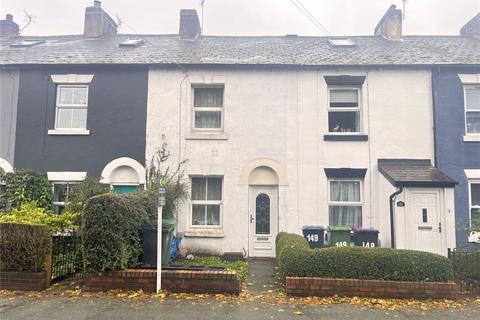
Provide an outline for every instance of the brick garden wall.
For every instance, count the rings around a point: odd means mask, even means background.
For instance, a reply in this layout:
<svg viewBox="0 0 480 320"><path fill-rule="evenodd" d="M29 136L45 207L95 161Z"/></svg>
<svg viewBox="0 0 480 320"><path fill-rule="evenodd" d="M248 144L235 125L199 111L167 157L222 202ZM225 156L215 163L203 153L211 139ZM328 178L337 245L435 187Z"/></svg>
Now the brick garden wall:
<svg viewBox="0 0 480 320"><path fill-rule="evenodd" d="M408 282L398 281L364 280L338 279L307 277L286 277L286 294L296 296L328 296L332 295L353 296L360 296L388 298L414 298L425 299L429 298L438 299L453 299L457 298L460 292L460 286L452 282L447 283L433 282Z"/></svg>
<svg viewBox="0 0 480 320"><path fill-rule="evenodd" d="M39 291L44 290L47 286L48 281L47 276L47 272L22 272L4 271L0 271L0 290L30 291Z"/></svg>
<svg viewBox="0 0 480 320"><path fill-rule="evenodd" d="M219 271L198 271L176 270L162 270L162 289L172 292L205 293L217 293L240 294L240 283L235 272ZM88 273L85 277L86 290L91 291L105 291L114 289L131 290L137 290L141 289L146 292L155 292L156 286L156 270L146 269L127 269L127 270L107 272L101 274L93 273Z"/></svg>

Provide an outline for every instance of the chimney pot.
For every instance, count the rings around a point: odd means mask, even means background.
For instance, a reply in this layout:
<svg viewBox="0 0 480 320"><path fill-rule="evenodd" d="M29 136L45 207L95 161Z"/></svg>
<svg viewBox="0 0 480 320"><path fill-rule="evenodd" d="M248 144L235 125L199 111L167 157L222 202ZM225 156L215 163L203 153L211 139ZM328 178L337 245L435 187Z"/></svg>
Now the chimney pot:
<svg viewBox="0 0 480 320"><path fill-rule="evenodd" d="M118 25L101 7L101 1L95 0L93 6L85 8L84 27L84 38L97 38L107 34L116 34Z"/></svg>
<svg viewBox="0 0 480 320"><path fill-rule="evenodd" d="M375 28L374 35L380 35L388 39L402 39L402 22L403 18L401 9L397 9L395 5L391 5L379 22Z"/></svg>
<svg viewBox="0 0 480 320"><path fill-rule="evenodd" d="M19 31L19 25L14 22L13 19L13 15L11 14L6 14L5 19L6 20L0 20L0 37L14 37L18 35Z"/></svg>
<svg viewBox="0 0 480 320"><path fill-rule="evenodd" d="M478 13L478 14L468 21L460 30L460 35L465 36L473 37L479 39L480 39L480 13Z"/></svg>
<svg viewBox="0 0 480 320"><path fill-rule="evenodd" d="M201 34L201 28L197 12L193 9L182 9L180 12L180 20L179 33L180 39L189 40L196 40Z"/></svg>

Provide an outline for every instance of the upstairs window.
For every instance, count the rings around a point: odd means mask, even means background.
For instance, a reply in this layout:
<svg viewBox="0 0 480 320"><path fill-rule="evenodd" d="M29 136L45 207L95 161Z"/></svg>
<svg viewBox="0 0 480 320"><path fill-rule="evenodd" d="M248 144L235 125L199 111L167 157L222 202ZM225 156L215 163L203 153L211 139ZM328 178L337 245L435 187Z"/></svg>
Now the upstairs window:
<svg viewBox="0 0 480 320"><path fill-rule="evenodd" d="M211 227L215 226L217 227L221 225L222 188L222 177L194 177L191 179L192 185L192 192L191 196L192 208L192 213L191 222L192 226L206 226Z"/></svg>
<svg viewBox="0 0 480 320"><path fill-rule="evenodd" d="M362 226L362 210L363 204L362 199L361 184L362 186L361 180L345 180L329 179L329 225L342 225L355 227L356 226Z"/></svg>
<svg viewBox="0 0 480 320"><path fill-rule="evenodd" d="M219 130L223 129L223 103L224 87L197 87L193 89L194 91L194 129L199 130Z"/></svg>
<svg viewBox="0 0 480 320"><path fill-rule="evenodd" d="M480 135L480 85L468 85L464 87L465 101L465 107L466 129L466 134Z"/></svg>
<svg viewBox="0 0 480 320"><path fill-rule="evenodd" d="M56 111L55 129L86 129L87 119L88 95L88 85L62 85L57 85Z"/></svg>
<svg viewBox="0 0 480 320"><path fill-rule="evenodd" d="M336 133L340 134L347 133L361 133L361 124L360 117L361 119L360 100L360 88L345 88L339 87L337 88L329 88L329 97L328 120L329 133Z"/></svg>

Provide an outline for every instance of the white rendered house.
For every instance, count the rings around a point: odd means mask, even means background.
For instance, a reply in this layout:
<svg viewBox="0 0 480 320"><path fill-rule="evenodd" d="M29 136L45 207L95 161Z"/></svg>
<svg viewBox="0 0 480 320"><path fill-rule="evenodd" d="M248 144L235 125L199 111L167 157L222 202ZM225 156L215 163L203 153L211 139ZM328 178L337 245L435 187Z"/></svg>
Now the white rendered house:
<svg viewBox="0 0 480 320"><path fill-rule="evenodd" d="M183 232L182 248L187 251L220 253L231 252L245 252L250 256L274 256L275 235L280 231L300 233L303 225L343 224L377 228L380 232L381 246L391 246L390 233L389 196L398 189L378 169L378 159L427 159L429 164L433 157L432 109L430 71L420 69L344 69L300 68L289 70L279 68L251 69L229 67L220 69L206 68L184 71L151 68L149 72L149 95L147 117L147 160L151 157L165 135L171 152L171 162L188 159L186 170L192 185L192 199L180 209L177 231ZM397 200L406 202L404 207L396 207L396 247L427 250L444 254L455 246L452 180L443 183L426 178L425 184L407 183ZM424 201L429 201L428 210L425 229L419 228ZM441 219L443 230L439 236L437 221L431 226L432 219ZM415 242L409 233L422 233ZM347 132L334 130L340 124ZM424 171L437 170L429 165ZM408 218L401 210L410 212ZM431 192L438 194L431 199Z"/></svg>

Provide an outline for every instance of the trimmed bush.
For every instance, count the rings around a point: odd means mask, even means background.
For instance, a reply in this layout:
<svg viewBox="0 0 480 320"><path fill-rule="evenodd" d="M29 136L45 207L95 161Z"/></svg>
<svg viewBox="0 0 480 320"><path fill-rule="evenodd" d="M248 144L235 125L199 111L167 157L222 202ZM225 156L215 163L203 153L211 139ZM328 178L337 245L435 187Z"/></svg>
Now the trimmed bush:
<svg viewBox="0 0 480 320"><path fill-rule="evenodd" d="M282 235L277 242L277 258L280 272L283 277L290 276L299 276L370 280L417 281L449 281L454 279L453 266L450 260L445 257L431 253L419 251L384 248L340 247L333 247L318 249L310 249L307 242L300 236L290 236ZM307 246L299 244L301 237Z"/></svg>
<svg viewBox="0 0 480 320"><path fill-rule="evenodd" d="M0 223L0 271L24 271L35 272L44 270L46 258L51 249L50 236L48 229L45 225L33 225L13 223Z"/></svg>
<svg viewBox="0 0 480 320"><path fill-rule="evenodd" d="M85 270L91 272L98 272L118 270L136 266L141 252L141 245L139 231L142 226L148 218L150 209L147 196L143 193L136 193L119 196L110 193L93 197L88 200L84 209L83 224L82 228Z"/></svg>

